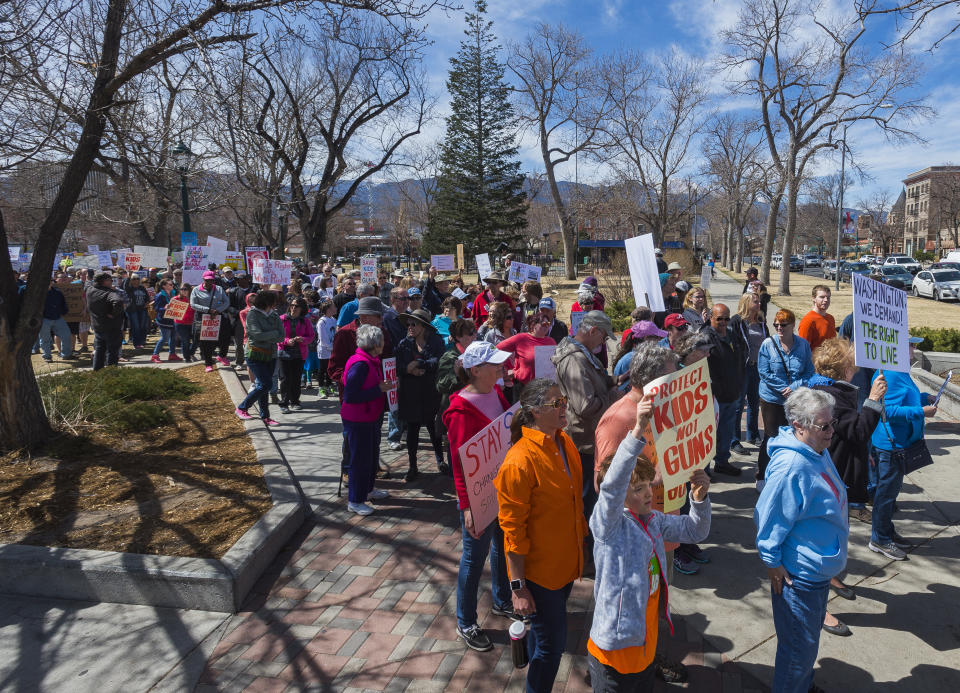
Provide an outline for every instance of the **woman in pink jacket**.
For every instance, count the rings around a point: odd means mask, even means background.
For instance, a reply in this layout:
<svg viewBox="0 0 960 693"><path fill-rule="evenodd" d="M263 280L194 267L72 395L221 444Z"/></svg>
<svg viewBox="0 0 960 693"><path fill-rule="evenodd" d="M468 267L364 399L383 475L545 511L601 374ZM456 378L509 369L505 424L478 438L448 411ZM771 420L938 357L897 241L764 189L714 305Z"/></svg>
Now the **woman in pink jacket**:
<svg viewBox="0 0 960 693"><path fill-rule="evenodd" d="M311 322L307 316L307 303L302 297L290 298L287 312L281 318L285 334L285 339L277 344L281 366L281 395L280 410L287 415L291 409L298 410L302 409L300 402L301 392L301 375L310 345L315 336L315 331Z"/></svg>

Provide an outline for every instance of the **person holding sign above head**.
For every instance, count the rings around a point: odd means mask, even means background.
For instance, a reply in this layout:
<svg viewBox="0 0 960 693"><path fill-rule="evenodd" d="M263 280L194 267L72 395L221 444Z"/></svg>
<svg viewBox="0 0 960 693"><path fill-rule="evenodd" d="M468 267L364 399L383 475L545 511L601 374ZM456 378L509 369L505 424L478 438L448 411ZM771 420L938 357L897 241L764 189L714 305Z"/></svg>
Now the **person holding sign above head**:
<svg viewBox="0 0 960 693"><path fill-rule="evenodd" d="M470 316L478 326L486 321L488 314L488 306L493 303L498 302L505 302L509 304L511 311L515 308L515 304L511 298L502 291L506 283L502 275L496 272L492 272L487 276L482 279L487 288L473 301L473 305Z"/></svg>
<svg viewBox="0 0 960 693"><path fill-rule="evenodd" d="M528 639L529 661L525 690L532 693L548 693L552 689L567 641L566 604L574 581L581 576L584 562L583 549L587 526L580 489L582 474L580 454L574 441L565 433L567 400L556 383L545 379L534 379L525 388L520 400L520 407L510 423L512 444L496 477L499 525L502 529L514 611L518 616L531 619Z"/></svg>
<svg viewBox="0 0 960 693"><path fill-rule="evenodd" d="M656 467L643 453L652 414L652 396L646 395L635 404L636 416L632 429L620 443L615 455L607 456L599 465L600 495L589 522L595 540L593 553L596 570L594 594L596 604L587 647L592 690L602 693L612 690L653 691L655 674L654 662L658 637L658 603L663 596L666 616L670 618L665 541L694 543L705 540L710 530L711 512L708 494L710 479L701 468L690 474L690 515L667 515L653 508Z"/></svg>
<svg viewBox="0 0 960 693"><path fill-rule="evenodd" d="M831 301L831 289L825 285L815 285L812 290L813 307L802 319L797 329L797 334L808 342L811 352L815 351L822 342L837 337L837 332L834 317L827 312Z"/></svg>
<svg viewBox="0 0 960 693"><path fill-rule="evenodd" d="M891 371L877 371L873 382L884 376L887 383L887 390L883 400L884 417L871 436L876 466L876 485L873 495L872 534L868 547L892 560L904 560L906 556L904 550L913 546L897 532L892 521L893 508L902 485L906 464L914 469L931 463L932 459L924 441L924 419L936 416L937 408L930 393L921 393L908 372ZM923 338L911 336L909 340L909 362L913 361L916 345L922 342Z"/></svg>
<svg viewBox="0 0 960 693"><path fill-rule="evenodd" d="M510 405L496 383L510 355L487 343L473 341L456 358L454 369L462 388L450 396L449 406L442 415L443 424L447 428L452 458L452 468L462 529L462 547L457 584L457 635L472 649L485 652L494 648L490 639L477 624L477 594L484 566L489 555L492 585L493 613L502 616L513 617L511 593L507 575L502 531L496 518L485 527L475 526L467 488L467 461L460 456L461 447L505 412ZM454 323L456 327L472 326L472 322L464 320ZM477 472L476 466L470 468L471 476Z"/></svg>

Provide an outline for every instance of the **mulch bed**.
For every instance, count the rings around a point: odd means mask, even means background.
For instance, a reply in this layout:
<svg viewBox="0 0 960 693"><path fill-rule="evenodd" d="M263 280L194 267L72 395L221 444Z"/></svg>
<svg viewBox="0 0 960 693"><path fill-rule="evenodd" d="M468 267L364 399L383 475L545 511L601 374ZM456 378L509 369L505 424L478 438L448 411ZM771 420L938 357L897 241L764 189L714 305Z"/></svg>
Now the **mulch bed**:
<svg viewBox="0 0 960 693"><path fill-rule="evenodd" d="M55 438L41 451L10 453L0 458L0 542L187 557L219 558L273 505L256 454L241 422L235 418L229 395L217 372L205 373L202 366L180 369L181 376L202 386L202 390L187 399L168 403L175 423L123 437L94 427L79 436L65 433Z"/></svg>

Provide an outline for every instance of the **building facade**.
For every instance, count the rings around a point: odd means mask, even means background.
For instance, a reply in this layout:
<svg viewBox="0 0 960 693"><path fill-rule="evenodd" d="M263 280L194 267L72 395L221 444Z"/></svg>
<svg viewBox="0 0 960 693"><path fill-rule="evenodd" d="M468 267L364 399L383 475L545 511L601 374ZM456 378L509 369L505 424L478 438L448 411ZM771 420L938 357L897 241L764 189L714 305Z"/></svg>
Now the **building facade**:
<svg viewBox="0 0 960 693"><path fill-rule="evenodd" d="M904 209L902 253L910 255L918 251L934 252L938 256L955 247L950 229L955 229L960 218L960 166L932 166L910 174L903 181L906 196Z"/></svg>

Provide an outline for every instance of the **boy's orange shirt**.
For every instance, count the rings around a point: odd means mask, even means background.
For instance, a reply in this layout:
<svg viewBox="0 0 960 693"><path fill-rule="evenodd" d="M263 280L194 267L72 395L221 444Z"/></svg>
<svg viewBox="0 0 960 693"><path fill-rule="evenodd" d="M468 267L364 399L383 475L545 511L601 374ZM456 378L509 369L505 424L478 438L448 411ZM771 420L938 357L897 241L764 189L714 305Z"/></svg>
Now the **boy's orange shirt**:
<svg viewBox="0 0 960 693"><path fill-rule="evenodd" d="M808 342L812 353L822 342L837 337L834 317L830 314L823 316L819 315L815 310L811 310L802 319L797 329L797 334Z"/></svg>

